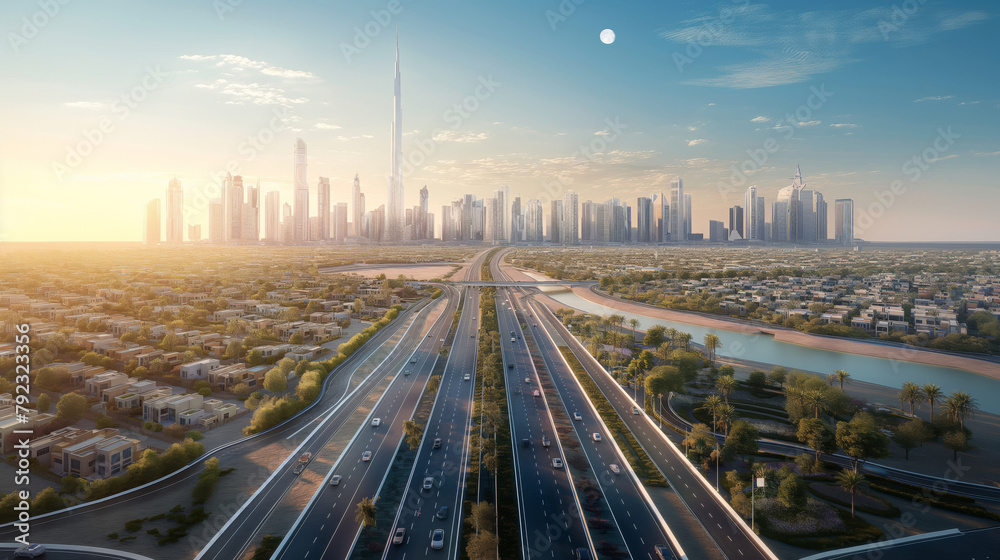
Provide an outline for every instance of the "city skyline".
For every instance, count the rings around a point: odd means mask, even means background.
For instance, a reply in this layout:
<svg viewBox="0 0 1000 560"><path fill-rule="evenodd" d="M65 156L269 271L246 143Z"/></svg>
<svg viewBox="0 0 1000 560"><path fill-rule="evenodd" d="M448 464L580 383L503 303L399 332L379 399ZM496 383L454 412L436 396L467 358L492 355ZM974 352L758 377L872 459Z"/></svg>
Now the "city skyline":
<svg viewBox="0 0 1000 560"><path fill-rule="evenodd" d="M236 161L234 172L302 208L295 196L298 172L288 173L287 146L301 137L310 147L312 170L331 181L330 204L353 203L352 180L360 175L369 212L386 203L393 178L429 189L428 207L436 210L471 192L483 197L503 184L524 206L555 183L562 191L543 203L545 212L570 189L583 201L616 198L635 206L638 198L670 192L670 180L682 176L694 211L686 231L708 235L710 221L726 221L729 209L744 203L747 186L756 185L770 206L787 182L788 170L800 163L810 170L810 186L832 197L854 199L859 237L871 240L998 240L1000 229L985 203L1000 153L989 131L999 118L993 78L962 61L934 70L950 77L930 85L899 70L899 88L870 90L881 68L897 67L907 55L930 60L954 56L967 41L996 42L986 35L994 18L981 2L928 4L906 22L879 32L890 11L866 12L853 35L840 30L845 11L797 12L789 4L741 6L732 21L706 37L696 35L705 21L724 20L719 11L688 6L650 10L582 8L563 21L519 2L503 13L494 8L446 6L393 13L371 38L363 31L374 15L364 8L309 6L316 20L332 24L333 49L299 37L273 49L245 38L247 29L270 29L283 38L288 17L271 7L243 5L220 21L200 12L183 47L150 37L138 50L107 55L131 73L111 78L58 47L75 39L101 52L118 47L153 22L193 14L193 4L182 4L177 15L143 5L119 16L136 29L115 28L104 47L82 33L94 16L66 10L58 16L65 34L42 33L7 54L14 84L38 84L34 92L17 86L1 94L9 133L2 141L2 239L9 241L101 240L139 241L144 225L140 209L176 176L183 186L184 224L208 228L210 211L230 162ZM767 27L780 45L809 21L826 33L803 42L843 40L821 60L756 59ZM385 135L387 77L397 24L408 62L408 98L398 99L398 53L393 122L400 122L404 104L412 130L393 125ZM69 158L104 118L113 124L78 162ZM565 80L552 82L537 54L564 60ZM519 17L530 23L515 28L527 46L521 50L502 45L500 34L514 30ZM944 189L961 213L940 216L935 198ZM72 216L79 212L104 212L103 219L81 231ZM35 5L15 2L0 9L13 22ZM405 210L424 204L414 187L394 209ZM614 27L617 41L605 46L596 36L603 27ZM455 21L471 12L483 17L457 27ZM46 225L31 218L43 211L53 219ZM54 79L38 73L46 64L56 69ZM396 163L384 164L387 144ZM442 26L458 32L440 40Z"/></svg>

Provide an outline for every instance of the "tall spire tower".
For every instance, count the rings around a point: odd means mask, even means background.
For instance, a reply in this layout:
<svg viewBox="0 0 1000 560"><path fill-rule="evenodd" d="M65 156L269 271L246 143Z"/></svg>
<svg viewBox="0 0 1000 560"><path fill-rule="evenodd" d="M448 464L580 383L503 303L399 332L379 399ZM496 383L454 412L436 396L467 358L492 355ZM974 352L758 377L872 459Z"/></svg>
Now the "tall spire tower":
<svg viewBox="0 0 1000 560"><path fill-rule="evenodd" d="M391 146L391 165L388 189L388 201L386 217L386 239L391 242L403 242L404 210L403 200L404 196L402 170L402 130L401 91L398 34L397 29L394 87L394 110L391 128L392 141Z"/></svg>

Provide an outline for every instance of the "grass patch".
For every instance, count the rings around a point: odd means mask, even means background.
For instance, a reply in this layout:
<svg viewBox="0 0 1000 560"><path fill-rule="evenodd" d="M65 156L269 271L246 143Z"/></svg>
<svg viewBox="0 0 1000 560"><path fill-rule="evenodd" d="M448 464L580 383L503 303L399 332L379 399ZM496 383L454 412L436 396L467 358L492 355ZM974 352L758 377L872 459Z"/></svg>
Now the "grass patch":
<svg viewBox="0 0 1000 560"><path fill-rule="evenodd" d="M636 473L648 486L669 487L668 483L648 456L607 399L596 384L587 373L569 348L565 346L558 347L593 403L621 449L625 452L625 456Z"/></svg>
<svg viewBox="0 0 1000 560"><path fill-rule="evenodd" d="M855 510L883 517L893 518L900 515L900 509L883 498L864 493L855 496ZM845 499L844 494L850 495L834 484L819 482L814 482L807 485L810 492L817 497L844 507L851 507L850 498ZM880 503L881 507L874 506L872 502Z"/></svg>

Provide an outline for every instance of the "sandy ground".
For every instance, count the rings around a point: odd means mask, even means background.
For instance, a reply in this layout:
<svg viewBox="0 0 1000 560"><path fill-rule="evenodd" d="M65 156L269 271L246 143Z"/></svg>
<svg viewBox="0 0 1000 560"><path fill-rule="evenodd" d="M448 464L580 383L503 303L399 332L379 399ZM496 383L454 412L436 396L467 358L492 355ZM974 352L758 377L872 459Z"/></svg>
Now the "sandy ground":
<svg viewBox="0 0 1000 560"><path fill-rule="evenodd" d="M325 269L325 272L347 273L370 277L374 277L384 273L387 278L394 279L401 275L407 278L412 278L419 281L423 281L442 277L452 271L459 263L433 263L435 264L417 265L375 265L363 267L352 265L348 267L338 267L334 269Z"/></svg>

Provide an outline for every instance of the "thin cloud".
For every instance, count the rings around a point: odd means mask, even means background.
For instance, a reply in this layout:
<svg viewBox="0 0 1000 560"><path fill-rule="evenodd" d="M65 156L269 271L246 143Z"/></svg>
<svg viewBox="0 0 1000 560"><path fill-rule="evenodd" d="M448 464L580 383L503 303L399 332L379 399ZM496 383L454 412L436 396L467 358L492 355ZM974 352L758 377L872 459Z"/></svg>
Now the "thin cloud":
<svg viewBox="0 0 1000 560"><path fill-rule="evenodd" d="M817 120L812 120L808 121L800 121L796 123L796 126L801 127L806 127L815 126L821 124L821 121Z"/></svg>
<svg viewBox="0 0 1000 560"><path fill-rule="evenodd" d="M1000 156L1000 151L996 151L992 152L979 152L975 153L975 156L980 157L989 157Z"/></svg>
<svg viewBox="0 0 1000 560"><path fill-rule="evenodd" d="M707 140L703 139L692 139L694 140L689 140L687 144L689 146L696 146L707 142Z"/></svg>
<svg viewBox="0 0 1000 560"><path fill-rule="evenodd" d="M857 128L859 125L852 123L831 123L829 126L837 128Z"/></svg>
<svg viewBox="0 0 1000 560"><path fill-rule="evenodd" d="M488 133L484 132L477 133L471 132L462 133L454 131L447 130L439 133L433 137L433 140L437 142L475 143L485 140L489 137Z"/></svg>
<svg viewBox="0 0 1000 560"><path fill-rule="evenodd" d="M950 99L954 97L953 95L947 95L943 96L929 96L913 100L915 102L936 101L940 101Z"/></svg>
<svg viewBox="0 0 1000 560"><path fill-rule="evenodd" d="M318 123L313 126L313 130L338 130L342 128L341 126L333 124L325 123Z"/></svg>
<svg viewBox="0 0 1000 560"><path fill-rule="evenodd" d="M77 102L68 102L64 104L66 107L75 108L79 108L91 110L98 110L104 107L105 103L86 101L79 101Z"/></svg>
<svg viewBox="0 0 1000 560"><path fill-rule="evenodd" d="M770 117L763 116L761 115L751 119L751 122L758 123L762 123L770 121Z"/></svg>
<svg viewBox="0 0 1000 560"><path fill-rule="evenodd" d="M256 70L265 75L289 79L317 79L316 75L307 71L288 69L272 65L264 61L253 60L242 56L227 54L220 55L183 55L178 58L195 62L208 61L215 62L217 67L221 67L237 71Z"/></svg>

